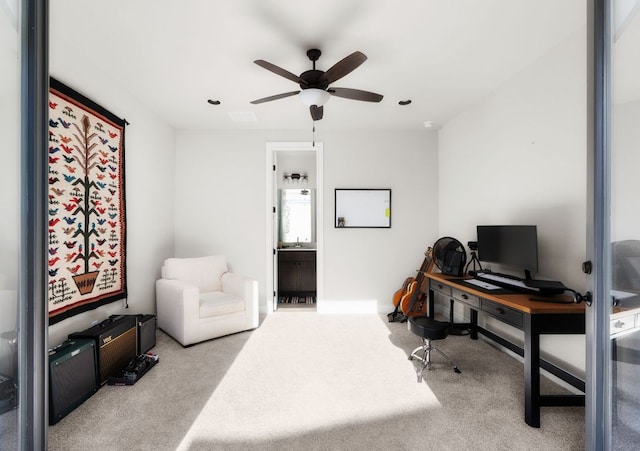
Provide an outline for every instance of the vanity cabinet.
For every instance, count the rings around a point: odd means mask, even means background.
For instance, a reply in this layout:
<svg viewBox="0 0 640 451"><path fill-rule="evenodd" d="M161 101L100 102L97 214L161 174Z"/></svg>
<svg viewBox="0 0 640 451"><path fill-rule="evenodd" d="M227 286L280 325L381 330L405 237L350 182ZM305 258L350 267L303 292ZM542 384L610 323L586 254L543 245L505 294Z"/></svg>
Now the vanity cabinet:
<svg viewBox="0 0 640 451"><path fill-rule="evenodd" d="M291 250L287 251L278 251L278 290L279 294L294 295L315 295L316 291L316 250Z"/></svg>

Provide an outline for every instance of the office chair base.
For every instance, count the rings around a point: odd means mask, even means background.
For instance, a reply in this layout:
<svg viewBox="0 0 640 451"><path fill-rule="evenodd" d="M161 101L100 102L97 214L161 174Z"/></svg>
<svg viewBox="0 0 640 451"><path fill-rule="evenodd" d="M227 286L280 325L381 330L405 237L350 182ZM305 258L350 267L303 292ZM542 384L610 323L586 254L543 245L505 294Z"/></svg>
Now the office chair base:
<svg viewBox="0 0 640 451"><path fill-rule="evenodd" d="M423 345L418 347L414 350L413 350L408 359L411 360L418 359L421 363L421 367L416 370L418 382L422 382L422 376L425 369L430 370L432 365L431 352L434 351L440 354L448 361L455 373L462 373L452 360L443 352L432 345L431 340L423 338Z"/></svg>

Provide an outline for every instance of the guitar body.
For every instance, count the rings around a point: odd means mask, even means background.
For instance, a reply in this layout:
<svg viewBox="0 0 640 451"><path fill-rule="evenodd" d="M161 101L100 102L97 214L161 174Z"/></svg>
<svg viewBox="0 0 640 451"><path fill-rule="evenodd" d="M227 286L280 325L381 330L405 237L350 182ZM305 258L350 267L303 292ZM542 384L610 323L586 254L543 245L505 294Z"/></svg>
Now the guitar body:
<svg viewBox="0 0 640 451"><path fill-rule="evenodd" d="M401 311L406 317L426 315L427 309L426 295L422 291L418 289L418 281L413 281L410 285L409 291L402 297L400 307Z"/></svg>
<svg viewBox="0 0 640 451"><path fill-rule="evenodd" d="M393 296L393 303L394 307L397 307L408 290L410 285L414 280L415 282L415 278L411 277L407 277L409 278L406 278L402 286L402 288L396 291Z"/></svg>
<svg viewBox="0 0 640 451"><path fill-rule="evenodd" d="M423 290L423 286L425 281L425 273L431 272L434 264L432 257L432 249L428 248L423 262L414 281L410 283L406 293L401 297L400 304L400 308L403 314L407 317L425 315L427 314L427 296Z"/></svg>

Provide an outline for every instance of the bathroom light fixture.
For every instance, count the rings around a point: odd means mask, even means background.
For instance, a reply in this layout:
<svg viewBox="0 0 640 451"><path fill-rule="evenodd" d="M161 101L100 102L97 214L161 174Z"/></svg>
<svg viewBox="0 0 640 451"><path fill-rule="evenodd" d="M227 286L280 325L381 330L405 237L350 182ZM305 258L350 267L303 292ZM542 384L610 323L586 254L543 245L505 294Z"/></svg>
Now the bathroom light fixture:
<svg viewBox="0 0 640 451"><path fill-rule="evenodd" d="M321 89L315 88L307 88L309 89L304 89L300 92L299 96L301 100L305 105L310 106L314 105L318 106L322 106L329 101L330 95L327 91Z"/></svg>
<svg viewBox="0 0 640 451"><path fill-rule="evenodd" d="M283 181L286 183L298 183L305 182L308 180L308 176L305 172L305 174L296 173L286 174L287 173L283 174Z"/></svg>

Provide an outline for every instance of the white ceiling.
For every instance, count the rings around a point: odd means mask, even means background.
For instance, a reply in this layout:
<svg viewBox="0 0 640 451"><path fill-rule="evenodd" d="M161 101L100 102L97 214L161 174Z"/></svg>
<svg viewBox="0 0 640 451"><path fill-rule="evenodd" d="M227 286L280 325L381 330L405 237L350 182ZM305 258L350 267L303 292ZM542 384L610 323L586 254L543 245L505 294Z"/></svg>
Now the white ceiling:
<svg viewBox="0 0 640 451"><path fill-rule="evenodd" d="M500 85L575 32L583 32L586 19L585 0L327 0L319 1L283 0L52 0L49 5L52 58L61 50L75 52L79 64L87 61L177 129L232 130L311 130L312 124L308 109L296 96L252 106L251 100L299 89L296 84L252 63L261 58L296 74L312 68L305 51L317 47L323 52L316 68L324 70L358 49L369 59L353 72L332 85L376 92L385 95L381 103L362 102L333 97L324 108L324 118L315 125L319 130L424 130L425 120L441 124L497 89ZM254 113L255 122L233 122L228 113ZM403 99L413 100L407 107L397 105ZM221 100L217 107L207 103L207 99Z"/></svg>

